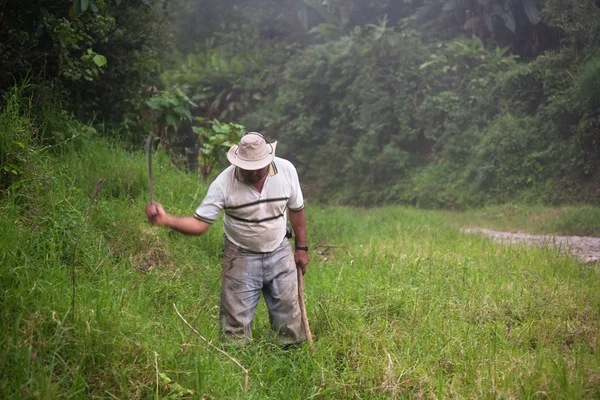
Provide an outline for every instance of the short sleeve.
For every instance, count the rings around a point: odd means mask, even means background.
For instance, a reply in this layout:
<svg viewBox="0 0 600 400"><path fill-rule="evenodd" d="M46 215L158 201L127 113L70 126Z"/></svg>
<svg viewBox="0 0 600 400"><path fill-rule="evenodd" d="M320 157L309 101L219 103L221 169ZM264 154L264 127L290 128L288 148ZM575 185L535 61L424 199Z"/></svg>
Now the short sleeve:
<svg viewBox="0 0 600 400"><path fill-rule="evenodd" d="M294 166L290 162L289 176L291 187L291 192L290 196L288 200L288 206L289 210L294 211L301 211L304 207L304 203L303 196L300 185L298 176L297 171Z"/></svg>
<svg viewBox="0 0 600 400"><path fill-rule="evenodd" d="M195 212L195 218L207 223L212 224L218 217L224 206L224 195L222 190L215 180L209 187L208 191L201 204L197 208Z"/></svg>

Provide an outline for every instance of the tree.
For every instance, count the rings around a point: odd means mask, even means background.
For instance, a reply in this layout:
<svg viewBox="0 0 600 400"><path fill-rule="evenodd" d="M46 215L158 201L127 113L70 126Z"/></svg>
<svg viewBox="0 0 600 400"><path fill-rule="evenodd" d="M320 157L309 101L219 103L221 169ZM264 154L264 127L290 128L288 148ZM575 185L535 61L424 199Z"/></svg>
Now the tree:
<svg viewBox="0 0 600 400"><path fill-rule="evenodd" d="M56 87L55 96L59 93L81 118L106 121L115 125L121 122L125 115L137 115L145 95L145 90L149 85L157 83L160 61L168 33L166 16L163 9L168 0L19 0L0 2L0 94L27 76L34 82L48 82Z"/></svg>

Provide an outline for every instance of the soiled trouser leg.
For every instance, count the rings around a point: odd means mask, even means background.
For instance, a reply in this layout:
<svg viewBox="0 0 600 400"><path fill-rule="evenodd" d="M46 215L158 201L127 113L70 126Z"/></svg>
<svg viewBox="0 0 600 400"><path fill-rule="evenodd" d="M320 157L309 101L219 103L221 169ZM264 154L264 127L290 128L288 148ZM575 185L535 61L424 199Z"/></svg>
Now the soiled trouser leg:
<svg viewBox="0 0 600 400"><path fill-rule="evenodd" d="M279 340L281 344L299 343L305 339L298 302L296 267L290 245L287 240L283 240L280 246L272 253L254 253L239 248L225 239L225 253L223 259L223 275L222 279L220 321L223 341L238 341L245 342L250 341L252 321L262 291L268 308L272 329L279 334Z"/></svg>
<svg viewBox="0 0 600 400"><path fill-rule="evenodd" d="M263 286L262 279L262 254L249 252L242 249L225 239L225 246L223 260L220 315L221 338L223 342L235 342L246 343L250 341L252 336L251 332L253 319Z"/></svg>
<svg viewBox="0 0 600 400"><path fill-rule="evenodd" d="M266 268L263 283L263 293L269 312L269 317L273 331L277 332L279 336L279 343L283 345L303 342L306 338L303 328L298 300L298 287L296 267L289 240L284 240L280 246L273 252L266 255L264 262Z"/></svg>

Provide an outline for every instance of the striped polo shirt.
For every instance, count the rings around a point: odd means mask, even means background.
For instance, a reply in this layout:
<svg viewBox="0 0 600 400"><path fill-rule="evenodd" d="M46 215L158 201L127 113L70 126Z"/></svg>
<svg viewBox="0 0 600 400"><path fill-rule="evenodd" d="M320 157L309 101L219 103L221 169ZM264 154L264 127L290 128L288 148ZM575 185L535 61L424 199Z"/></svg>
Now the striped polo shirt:
<svg viewBox="0 0 600 400"><path fill-rule="evenodd" d="M231 242L244 249L256 252L270 252L275 250L281 243L285 235L288 208L293 211L300 211L304 208L303 198L296 169L291 162L276 156L269 169L269 173L265 180L262 192L258 192L254 186L246 180L242 172L239 168L232 165L226 169L212 182L205 197L195 213L196 218L208 223L213 223L217 218L224 209L223 225L225 234Z"/></svg>

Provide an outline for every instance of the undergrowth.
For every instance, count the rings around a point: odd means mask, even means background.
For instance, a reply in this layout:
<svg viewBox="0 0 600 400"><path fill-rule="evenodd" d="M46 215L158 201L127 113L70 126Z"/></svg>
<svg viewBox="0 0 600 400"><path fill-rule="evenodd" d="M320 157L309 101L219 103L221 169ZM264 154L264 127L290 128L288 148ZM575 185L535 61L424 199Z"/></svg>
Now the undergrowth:
<svg viewBox="0 0 600 400"><path fill-rule="evenodd" d="M0 362L1 398L295 398L599 398L600 358L598 338L600 318L600 277L597 267L584 265L553 250L499 245L487 239L462 234L457 227L465 221L491 221L499 227L506 219L512 228L539 215L538 229L595 232L598 209L579 208L558 211L511 208L498 208L461 214L392 207L369 209L307 206L311 263L305 279L307 308L316 350L312 355L306 346L284 351L270 336L266 309L261 302L255 321L253 342L245 348L221 347L218 341L219 281L223 234L218 222L202 237L187 237L148 225L143 212L148 196L143 152L125 152L118 145L90 137L90 128L71 122L80 135L78 140L65 143L62 151L49 154L33 143L30 150L39 155L24 164L11 189L3 191L0 203L0 344L5 353ZM154 156L156 197L170 212L190 216L208 188L193 176L177 171L160 151ZM249 370L248 392L244 394L244 374L240 367L203 341L176 315L174 305L198 332ZM100 178L104 184L93 204L90 199ZM73 309L73 269L75 273L75 304Z"/></svg>

